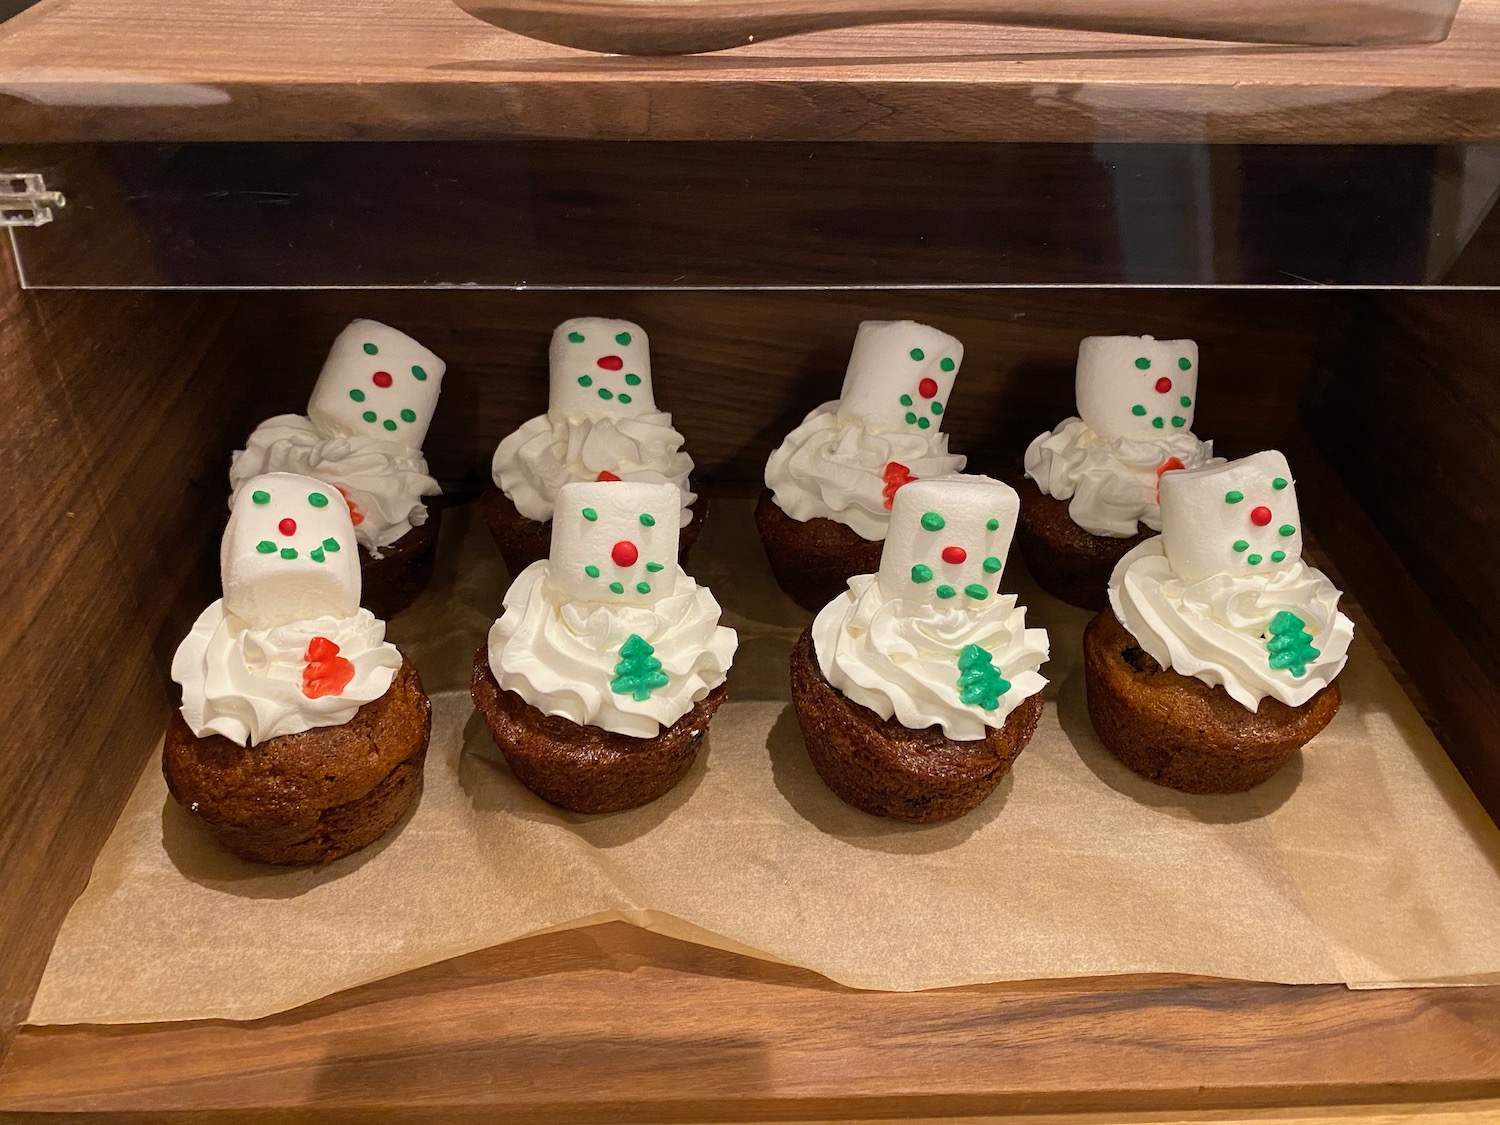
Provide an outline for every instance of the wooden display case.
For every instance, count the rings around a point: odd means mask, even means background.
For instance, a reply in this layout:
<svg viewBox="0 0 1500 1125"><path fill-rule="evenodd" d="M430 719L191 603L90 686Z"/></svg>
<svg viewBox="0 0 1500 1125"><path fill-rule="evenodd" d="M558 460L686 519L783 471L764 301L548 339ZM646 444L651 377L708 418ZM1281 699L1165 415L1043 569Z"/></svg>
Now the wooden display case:
<svg viewBox="0 0 1500 1125"><path fill-rule="evenodd" d="M830 32L705 58L642 60L590 56L489 29L442 0L326 0L280 7L233 1L46 0L0 29L0 136L7 170L43 170L69 201L52 226L19 234L0 277L0 394L12 578L0 590L0 693L11 713L0 776L0 1116L185 1120L789 1120L1040 1114L1118 1121L1130 1114L1368 1115L1360 1106L1453 1103L1484 1115L1500 1092L1500 986L1370 991L1169 977L1024 982L911 994L858 993L806 972L611 926L540 936L403 975L248 1024L20 1028L49 948L173 706L165 659L211 588L226 455L260 417L299 405L325 342L354 314L393 319L446 356L450 383L427 449L435 473L458 500L474 493L496 439L540 404L549 328L584 309L648 323L673 404L712 489L753 487L770 446L815 401L858 319L889 314L932 320L966 341L972 409L953 423L977 470L1003 469L1036 430L1068 412L1072 353L1085 330L1193 335L1214 359L1215 390L1198 421L1231 455L1278 445L1297 465L1308 525L1444 744L1491 815L1500 817L1500 388L1500 230L1487 177L1500 136L1500 1L1466 0L1446 43L1353 51L1257 47L950 25Z"/></svg>

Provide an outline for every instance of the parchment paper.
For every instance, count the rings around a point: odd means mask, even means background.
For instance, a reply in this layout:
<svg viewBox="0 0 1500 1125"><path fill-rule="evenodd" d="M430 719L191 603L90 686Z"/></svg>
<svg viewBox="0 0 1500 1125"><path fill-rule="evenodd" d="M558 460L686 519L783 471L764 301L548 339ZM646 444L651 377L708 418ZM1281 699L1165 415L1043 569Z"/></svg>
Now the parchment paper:
<svg viewBox="0 0 1500 1125"><path fill-rule="evenodd" d="M1344 706L1333 724L1282 773L1249 795L1195 798L1151 785L1117 764L1095 740L1085 711L1078 643L1088 616L1040 594L1016 560L1008 575L1052 640L1047 709L1037 734L997 793L975 813L944 826L901 826L848 809L828 792L809 766L788 700L786 656L808 617L775 589L756 540L748 501L719 501L694 557L693 571L712 586L741 637L729 697L690 776L670 795L644 809L592 818L555 810L515 783L470 705L466 688L473 653L499 608L506 574L481 522L462 509L448 514L437 581L419 604L392 623L391 636L416 661L436 707L425 792L416 811L382 843L316 871L245 864L219 851L167 797L157 760L150 763L59 936L29 1018L33 1024L262 1017L349 987L543 930L618 918L672 935L805 966L851 986L898 991L1006 979L1165 971L1291 983L1344 982L1356 987L1500 980L1500 837L1368 642L1358 638L1343 680Z"/></svg>

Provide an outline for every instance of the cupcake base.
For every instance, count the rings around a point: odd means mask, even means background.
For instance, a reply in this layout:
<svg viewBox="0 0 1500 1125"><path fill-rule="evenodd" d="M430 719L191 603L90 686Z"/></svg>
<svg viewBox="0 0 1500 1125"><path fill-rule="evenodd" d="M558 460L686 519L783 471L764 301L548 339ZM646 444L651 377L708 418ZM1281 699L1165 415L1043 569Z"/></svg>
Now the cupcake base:
<svg viewBox="0 0 1500 1125"><path fill-rule="evenodd" d="M325 863L363 848L388 832L420 795L431 724L431 708L415 668L405 660L383 697L363 705L348 723L278 737L247 748L218 735L195 737L178 711L174 712L163 746L163 771L171 796L227 850L248 860L291 865Z"/></svg>
<svg viewBox="0 0 1500 1125"><path fill-rule="evenodd" d="M516 576L529 565L550 555L552 520L536 521L522 515L508 496L497 487L491 486L482 493L479 499L481 513L512 577ZM694 477L688 481L696 497L689 510L693 513L688 523L680 529L678 561L685 566L692 547L697 540L707 516L709 502Z"/></svg>
<svg viewBox="0 0 1500 1125"><path fill-rule="evenodd" d="M1218 687L1164 668L1139 647L1135 638L1108 609L1093 618L1084 633L1084 668L1089 716L1101 741L1123 764L1147 779L1186 793L1211 794L1243 792L1267 780L1331 721L1342 700L1337 683L1331 683L1298 708L1268 697L1262 700L1257 711L1249 711Z"/></svg>
<svg viewBox="0 0 1500 1125"><path fill-rule="evenodd" d="M381 549L381 558L374 558L364 546L360 548L361 581L362 585L361 604L379 619L386 620L410 606L428 586L434 571L441 520L441 510L428 506L428 520L423 524L413 528L393 543Z"/></svg>
<svg viewBox="0 0 1500 1125"><path fill-rule="evenodd" d="M1093 535L1074 522L1069 513L1070 500L1060 500L1042 493L1033 480L1023 478L1014 482L1021 501L1015 539L1031 574L1045 591L1070 604L1097 611L1108 607L1108 582L1117 562L1133 548L1158 533L1148 530L1126 538Z"/></svg>
<svg viewBox="0 0 1500 1125"><path fill-rule="evenodd" d="M651 738L640 738L578 724L560 716L547 716L514 692L501 689L493 673L486 643L477 650L471 684L471 697L513 773L522 784L548 802L576 813L616 812L649 804L675 787L690 770L713 715L727 696L727 684L720 684L672 725Z"/></svg>
<svg viewBox="0 0 1500 1125"><path fill-rule="evenodd" d="M973 741L951 741L937 725L915 731L855 703L829 684L817 662L810 628L804 631L791 655L792 696L803 739L814 768L832 791L848 804L867 813L913 823L930 823L953 819L972 811L991 795L1033 735L1045 705L1039 693L1028 698L1009 715L1002 726Z"/></svg>
<svg viewBox="0 0 1500 1125"><path fill-rule="evenodd" d="M885 542L867 540L842 523L821 516L802 522L789 516L776 504L770 489L761 492L755 511L756 524L773 573L781 589L801 607L815 613L846 589L848 579L856 575L877 572Z"/></svg>

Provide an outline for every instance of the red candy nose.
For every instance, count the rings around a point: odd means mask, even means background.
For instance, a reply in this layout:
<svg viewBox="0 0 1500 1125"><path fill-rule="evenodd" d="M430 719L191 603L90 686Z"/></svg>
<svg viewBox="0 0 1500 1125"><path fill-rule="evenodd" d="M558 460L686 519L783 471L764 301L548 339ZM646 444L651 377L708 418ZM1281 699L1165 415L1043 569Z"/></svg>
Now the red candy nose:
<svg viewBox="0 0 1500 1125"><path fill-rule="evenodd" d="M1172 387L1172 383L1170 378L1163 376L1158 379L1155 384L1155 390L1159 393L1165 394L1171 391Z"/></svg>
<svg viewBox="0 0 1500 1125"><path fill-rule="evenodd" d="M623 366L623 360L620 356L608 355L597 360L597 365L604 370L615 371L621 370Z"/></svg>
<svg viewBox="0 0 1500 1125"><path fill-rule="evenodd" d="M943 559L946 563L955 564L963 563L967 556L964 548L957 546L949 546L944 548L941 554Z"/></svg>
<svg viewBox="0 0 1500 1125"><path fill-rule="evenodd" d="M936 381L931 378L923 378L919 383L918 389L921 396L926 399L931 399L937 394L938 388Z"/></svg>
<svg viewBox="0 0 1500 1125"><path fill-rule="evenodd" d="M372 380L376 386L383 388L388 388L392 385L393 381L391 374L385 371L377 371L372 376Z"/></svg>
<svg viewBox="0 0 1500 1125"><path fill-rule="evenodd" d="M1266 526L1272 521L1272 512L1268 507L1262 506L1258 506L1251 511L1250 515L1251 521L1257 526Z"/></svg>
<svg viewBox="0 0 1500 1125"><path fill-rule="evenodd" d="M633 565L637 562L639 555L638 549L632 541L624 540L616 543L612 549L611 556L613 561L617 566L626 567Z"/></svg>
<svg viewBox="0 0 1500 1125"><path fill-rule="evenodd" d="M297 527L296 522L290 518L284 518L279 522L278 527L281 534L285 536L289 536L295 534Z"/></svg>

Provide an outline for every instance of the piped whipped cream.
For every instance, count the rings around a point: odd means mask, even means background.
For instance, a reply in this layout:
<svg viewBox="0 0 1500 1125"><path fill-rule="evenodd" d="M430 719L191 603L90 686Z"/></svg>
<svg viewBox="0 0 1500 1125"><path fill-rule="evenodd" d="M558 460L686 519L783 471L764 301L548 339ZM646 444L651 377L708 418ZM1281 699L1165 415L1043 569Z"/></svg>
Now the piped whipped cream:
<svg viewBox="0 0 1500 1125"><path fill-rule="evenodd" d="M633 737L650 738L678 721L693 705L724 682L738 644L735 630L719 624L721 609L710 591L679 570L672 594L650 605L617 605L578 602L549 581L549 560L541 560L524 569L506 592L503 615L493 624L487 641L491 668L501 688L513 691L542 713ZM617 690L622 648L633 635L649 643L667 681L640 700L633 692Z"/></svg>
<svg viewBox="0 0 1500 1125"><path fill-rule="evenodd" d="M862 417L841 412L839 399L813 409L770 456L765 471L765 482L781 510L798 522L820 517L843 523L867 541L884 540L890 519L890 497L901 479L944 477L961 471L967 462L965 456L947 452L947 435L937 430L871 431ZM904 473L891 469L892 465L902 466Z"/></svg>
<svg viewBox="0 0 1500 1125"><path fill-rule="evenodd" d="M175 652L170 675L183 689L182 715L195 736L221 735L240 745L257 745L273 738L348 722L363 704L379 699L388 690L403 661L397 648L384 640L385 624L363 608L350 617L324 616L266 629L251 629L243 619L225 611L219 599L206 608ZM327 644L315 645L319 637L337 647L334 654ZM316 665L309 672L310 651Z"/></svg>
<svg viewBox="0 0 1500 1125"><path fill-rule="evenodd" d="M833 687L886 720L893 717L911 730L939 725L950 740L972 741L1001 726L1016 707L1042 689L1048 681L1037 671L1050 653L1046 629L1025 627L1025 612L1014 595L1000 594L975 606L952 601L941 605L885 598L874 574L851 577L848 590L819 611L812 628L815 653L824 676ZM1008 685L992 709L962 700L960 658L970 644L988 652L992 666Z"/></svg>
<svg viewBox="0 0 1500 1125"><path fill-rule="evenodd" d="M402 443L330 430L304 416L288 414L267 419L252 433L245 448L233 454L230 472L231 504L246 481L267 472L285 472L308 476L338 488L349 502L356 541L377 559L381 550L428 520L424 497L441 494L441 486L430 476L421 450Z"/></svg>

